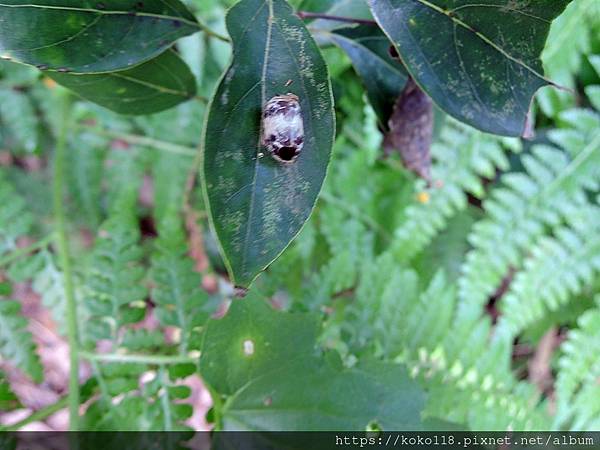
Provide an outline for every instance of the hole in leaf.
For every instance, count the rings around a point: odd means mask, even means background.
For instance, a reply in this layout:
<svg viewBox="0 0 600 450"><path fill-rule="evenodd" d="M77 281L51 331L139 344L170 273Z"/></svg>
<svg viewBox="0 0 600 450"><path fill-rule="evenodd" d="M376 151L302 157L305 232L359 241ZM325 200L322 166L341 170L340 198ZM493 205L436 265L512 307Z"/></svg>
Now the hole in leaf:
<svg viewBox="0 0 600 450"><path fill-rule="evenodd" d="M254 342L251 340L245 340L243 343L243 349L244 355L248 356L252 356L254 353Z"/></svg>

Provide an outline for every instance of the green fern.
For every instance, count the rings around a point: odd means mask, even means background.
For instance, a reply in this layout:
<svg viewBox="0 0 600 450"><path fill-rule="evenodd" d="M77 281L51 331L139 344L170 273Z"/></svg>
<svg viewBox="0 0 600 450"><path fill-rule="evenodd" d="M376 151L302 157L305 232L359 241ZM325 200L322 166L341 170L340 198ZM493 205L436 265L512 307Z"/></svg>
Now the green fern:
<svg viewBox="0 0 600 450"><path fill-rule="evenodd" d="M156 222L160 223L171 214L179 214L183 205L183 200L185 187L188 174L192 161L189 156L157 152L152 165L152 171L154 183L154 217Z"/></svg>
<svg viewBox="0 0 600 450"><path fill-rule="evenodd" d="M194 413L191 404L181 402L191 395L190 387L178 385L176 381L194 372L195 366L170 370L163 366L153 367L143 364L116 363L100 365L94 364L94 370L102 396L90 405L84 417L85 430L94 431L168 431L189 430L183 423Z"/></svg>
<svg viewBox="0 0 600 450"><path fill-rule="evenodd" d="M424 290L415 272L399 268L391 254L385 254L364 275L356 294L357 304L348 309L353 329L343 329L349 337L350 349L354 352L373 352L385 358L402 361L430 392L426 415L464 424L473 429L504 430L546 429L550 426L547 415L539 406L539 395L533 386L516 380L510 370L510 347L503 342L491 340L492 328L490 319L482 316L476 326L464 326L456 319L457 307L456 289L448 283L442 273L438 273Z"/></svg>
<svg viewBox="0 0 600 450"><path fill-rule="evenodd" d="M4 373L0 369L0 411L10 411L17 408L21 406L18 397L14 394L8 381Z"/></svg>
<svg viewBox="0 0 600 450"><path fill-rule="evenodd" d="M539 145L521 159L527 173L510 173L502 177L503 187L494 190L492 196L484 205L487 217L475 225L469 239L474 248L467 256L460 281L461 319L477 319L482 308L511 268L521 270L523 257L530 251L531 246L543 236L547 235L549 229L562 226L573 211L573 206L584 207L587 201L586 190L598 191L600 176L600 117L588 111L570 111L560 116L563 120L572 125L568 128L550 133L550 138L564 149Z"/></svg>
<svg viewBox="0 0 600 450"><path fill-rule="evenodd" d="M102 180L104 173L104 166L107 155L105 140L88 133L82 133L71 138L68 167L69 171L69 192L78 213L77 217L83 219L85 224L94 230L101 222L104 215L102 193Z"/></svg>
<svg viewBox="0 0 600 450"><path fill-rule="evenodd" d="M0 96L2 100L0 103L0 130L12 137L5 143L9 145L14 154L33 153L38 149L38 135L39 121L35 110L30 98L26 93L13 89L0 86Z"/></svg>
<svg viewBox="0 0 600 450"><path fill-rule="evenodd" d="M518 273L511 285L509 293L502 299L500 306L501 316L498 326L498 333L514 337L527 327L544 317L548 310L555 311L565 304L572 298L581 293L586 286L591 286L600 272L600 207L585 202L580 206L574 206L566 218L566 224L553 230L552 237L542 237L530 251L531 256L526 259L523 265L523 270Z"/></svg>
<svg viewBox="0 0 600 450"><path fill-rule="evenodd" d="M403 261L409 261L429 244L435 236L445 228L449 219L467 208L468 203L467 192L480 199L486 196L482 178L494 179L497 169L504 170L508 169L509 163L500 139L489 136L452 121L444 128L439 142L433 143L432 152L435 163L432 170L433 187L425 189L418 184L414 186L422 192L406 207L404 222L395 230L395 238L391 248L394 254ZM515 141L505 140L509 144L518 152Z"/></svg>
<svg viewBox="0 0 600 450"><path fill-rule="evenodd" d="M90 339L109 339L117 346L121 337L120 331L124 325L139 321L145 313L145 305L143 301L148 293L142 283L146 271L141 265L143 252L139 245L140 235L134 219L126 213L111 216L101 227L92 255L83 290L84 304L90 316L89 322L85 329Z"/></svg>
<svg viewBox="0 0 600 450"><path fill-rule="evenodd" d="M161 325L177 327L181 331L179 346L180 352L184 354L193 349L198 349L200 344L198 331L209 316L205 308L208 297L201 287L202 279L199 273L195 272L193 260L187 255L188 251L184 233L178 220L172 219L163 223L159 230L159 238L154 242L155 250L152 256L152 268L150 272L150 278L153 282L152 299L156 305L155 314Z"/></svg>
<svg viewBox="0 0 600 450"><path fill-rule="evenodd" d="M596 302L596 307L583 314L578 321L579 328L569 332L568 338L561 346L562 355L559 361L559 371L556 383L557 414L554 425L557 429L566 427L572 430L596 430L600 428L600 386L597 381L600 377L600 329L598 325L600 321L600 296Z"/></svg>
<svg viewBox="0 0 600 450"><path fill-rule="evenodd" d="M563 86L574 88L576 83L576 78L581 69L585 57L592 50L594 34L600 24L600 7L595 0L574 0L567 8L563 14L553 22L542 58L547 76L555 82ZM557 117L561 111L576 106L575 97L569 92L551 87L545 87L536 96L537 102L548 117Z"/></svg>
<svg viewBox="0 0 600 450"><path fill-rule="evenodd" d="M26 329L27 325L27 320L21 314L21 307L18 302L4 299L0 299L0 353L2 357L8 360L25 372L36 382L41 382L43 373L43 369L36 352L36 348L31 335Z"/></svg>
<svg viewBox="0 0 600 450"><path fill-rule="evenodd" d="M4 171L0 168L0 256L15 249L18 238L25 235L30 231L33 221L33 217L26 209L26 202L16 191Z"/></svg>

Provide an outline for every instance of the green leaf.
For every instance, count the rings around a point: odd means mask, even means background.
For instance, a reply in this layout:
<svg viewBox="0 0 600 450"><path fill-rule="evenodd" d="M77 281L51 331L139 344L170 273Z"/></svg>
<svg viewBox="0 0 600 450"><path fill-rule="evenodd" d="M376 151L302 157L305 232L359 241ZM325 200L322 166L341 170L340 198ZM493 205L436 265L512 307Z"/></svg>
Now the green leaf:
<svg viewBox="0 0 600 450"><path fill-rule="evenodd" d="M3 0L0 4L0 57L35 66L40 69L84 73L108 72L131 67L158 55L171 46L174 41L199 30L199 26L190 11L178 0L147 0L136 2L125 0L98 1L94 0Z"/></svg>
<svg viewBox="0 0 600 450"><path fill-rule="evenodd" d="M407 80L407 74L402 64L390 56L389 51L392 42L376 26L363 25L358 27L340 29L331 34L331 40L346 52L351 59L355 69L365 85L370 103L377 114L380 124L387 128L387 122L392 113L395 101L403 90Z"/></svg>
<svg viewBox="0 0 600 450"><path fill-rule="evenodd" d="M551 23L565 8L571 0L538 0L526 1L500 0L493 3L480 2L475 4L467 0L370 0L372 11L377 21L396 46L410 74L443 110L458 119L484 131L507 136L521 136L524 132L527 115L532 97L538 89L549 83L544 76L540 55L544 47Z"/></svg>
<svg viewBox="0 0 600 450"><path fill-rule="evenodd" d="M196 92L196 80L186 63L173 51L169 50L157 57L133 68L123 71L100 74L66 74L55 72L45 72L48 76L60 84L74 91L83 98L105 107L120 114L151 114L170 108L193 97Z"/></svg>
<svg viewBox="0 0 600 450"><path fill-rule="evenodd" d="M409 378L404 368L396 364L378 363L361 364L351 369L342 368L337 354L318 356L316 346L317 322L309 315L275 312L252 292L246 300L234 302L224 319L210 321L205 336L200 368L204 380L219 394L229 396L221 412L223 430L365 430L368 424L376 423L385 430L420 429L420 412L424 404L425 396L418 386Z"/></svg>
<svg viewBox="0 0 600 450"><path fill-rule="evenodd" d="M21 316L21 307L18 302L10 300L0 299L0 355L14 364L30 376L36 382L41 382L43 371L39 358L35 351L35 346L32 339L32 335L26 329L27 323L26 319Z"/></svg>
<svg viewBox="0 0 600 450"><path fill-rule="evenodd" d="M311 0L303 2L299 9L305 11L312 11L321 12L333 16L338 16L362 20L372 20L372 16L368 6L366 0ZM310 28L318 30L331 30L348 27L348 23L332 20L318 18L310 22Z"/></svg>
<svg viewBox="0 0 600 450"><path fill-rule="evenodd" d="M210 110L204 139L204 159L205 189L213 223L233 280L238 286L246 286L280 254L297 234L310 215L322 185L328 167L334 135L333 99L326 66L314 41L302 23L284 0L242 0L230 12L227 18L228 28L234 43L234 59L216 91ZM295 162L287 164L277 163L260 143L262 106L272 97L288 93L297 94L301 106L305 135L303 151Z"/></svg>

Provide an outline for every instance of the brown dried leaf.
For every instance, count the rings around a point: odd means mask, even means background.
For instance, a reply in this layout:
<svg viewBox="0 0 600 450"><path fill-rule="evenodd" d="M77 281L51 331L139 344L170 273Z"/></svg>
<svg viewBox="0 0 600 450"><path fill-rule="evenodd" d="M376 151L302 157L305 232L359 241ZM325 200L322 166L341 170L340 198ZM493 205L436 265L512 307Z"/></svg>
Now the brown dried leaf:
<svg viewBox="0 0 600 450"><path fill-rule="evenodd" d="M398 151L406 168L425 180L430 181L431 160L430 149L433 137L434 122L433 105L431 100L417 85L414 80L409 79L405 88L397 100L391 117L388 122L389 130L384 140L384 150L387 155Z"/></svg>

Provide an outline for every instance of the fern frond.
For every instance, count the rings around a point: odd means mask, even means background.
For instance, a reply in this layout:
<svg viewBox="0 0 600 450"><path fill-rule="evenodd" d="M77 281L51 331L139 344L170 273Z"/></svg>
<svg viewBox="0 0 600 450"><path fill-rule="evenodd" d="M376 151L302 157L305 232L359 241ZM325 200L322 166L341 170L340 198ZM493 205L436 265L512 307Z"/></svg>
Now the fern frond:
<svg viewBox="0 0 600 450"><path fill-rule="evenodd" d="M53 255L45 250L35 257L40 259L42 263L42 268L33 276L32 287L37 294L41 296L42 303L52 314L53 319L58 325L59 330L64 334L66 331L66 312L64 286L64 277L57 265Z"/></svg>
<svg viewBox="0 0 600 450"><path fill-rule="evenodd" d="M542 55L546 75L555 82L563 86L574 88L576 77L581 68L585 55L589 54L593 45L593 36L599 25L600 8L596 0L573 0L563 13L552 24L546 47ZM575 106L575 98L571 93L548 86L540 90L536 98L544 113L549 117L556 117L562 111Z"/></svg>
<svg viewBox="0 0 600 450"><path fill-rule="evenodd" d="M394 254L403 261L410 260L428 245L437 234L444 229L449 219L467 208L468 203L467 192L480 199L486 196L481 177L494 179L497 169L504 170L508 169L509 163L501 140L452 121L444 128L439 142L434 143L431 150L434 161L432 172L433 186L422 191L406 208L404 221L395 232L395 238L391 248Z"/></svg>
<svg viewBox="0 0 600 450"><path fill-rule="evenodd" d="M72 138L70 144L71 150L68 154L69 160L68 166L69 170L69 193L78 212L77 217L84 220L91 229L95 229L101 222L104 214L102 196L102 180L104 173L104 163L107 156L106 143L94 136L87 133L83 133Z"/></svg>
<svg viewBox="0 0 600 450"><path fill-rule="evenodd" d="M0 96L2 100L0 103L0 124L8 134L13 138L4 144L8 144L13 153L20 154L34 153L38 147L38 134L39 120L30 98L26 93L10 88L0 87Z"/></svg>
<svg viewBox="0 0 600 450"><path fill-rule="evenodd" d="M8 381L4 373L0 369L0 411L10 411L17 408L21 407L18 397L14 394Z"/></svg>
<svg viewBox="0 0 600 450"><path fill-rule="evenodd" d="M600 426L600 386L597 382L600 378L600 329L598 325L600 321L600 298L596 299L597 306L583 314L578 321L579 327L569 332L567 340L561 346L562 355L559 361L559 370L556 383L557 413L554 425L556 429L567 427L572 430L597 430Z"/></svg>
<svg viewBox="0 0 600 450"><path fill-rule="evenodd" d="M172 214L180 214L183 204L183 200L186 182L192 161L190 157L186 155L173 154L162 152L158 152L155 156L152 166L152 172L154 183L154 217L156 222L160 223Z"/></svg>
<svg viewBox="0 0 600 450"><path fill-rule="evenodd" d="M159 237L155 242L155 250L152 256L152 265L150 276L153 283L152 298L156 305L155 314L162 326L173 326L179 328L181 334L179 346L182 353L186 353L191 349L199 348L197 329L203 325L208 317L208 313L205 309L208 296L201 288L202 278L194 269L194 261L187 255L188 248L183 230L178 220L172 219L163 223L159 230Z"/></svg>
<svg viewBox="0 0 600 450"><path fill-rule="evenodd" d="M108 215L124 211L135 211L137 205L137 201L145 170L148 164L148 160L151 156L149 152L137 147L132 147L125 151L120 151L113 149L107 155L106 163L108 167L105 176L107 188L106 199Z"/></svg>
<svg viewBox="0 0 600 450"><path fill-rule="evenodd" d="M33 221L33 216L27 211L25 200L19 195L2 170L0 170L0 256L15 249L17 239L30 231Z"/></svg>
<svg viewBox="0 0 600 450"><path fill-rule="evenodd" d="M580 207L567 214L567 225L553 229L553 237L542 237L531 250L531 256L525 260L523 270L518 273L512 283L509 291L500 304L501 315L496 332L514 337L530 325L543 318L547 310L554 311L566 304L568 300L583 292L584 287L592 285L600 273L600 206L585 203Z"/></svg>
<svg viewBox="0 0 600 450"><path fill-rule="evenodd" d="M138 321L144 316L145 307L140 307L139 302L145 299L147 292L142 283L145 271L141 264L143 252L139 246L140 234L135 222L128 214L122 213L111 216L101 227L91 257L90 265L84 284L84 304L90 316L86 329L93 339L110 339L117 345L121 326Z"/></svg>
<svg viewBox="0 0 600 450"><path fill-rule="evenodd" d="M491 340L492 328L489 318L482 317L475 326L465 326L456 320L457 308L456 288L448 283L442 273L438 273L425 289L421 288L416 272L400 269L392 256L384 254L365 275L356 294L357 304L350 308L352 330L343 330L350 336L350 348L356 351L363 351L406 363L412 374L431 392L426 410L427 415L468 425L472 429L507 430L546 429L549 425L547 416L539 407L539 395L533 386L516 380L510 369L511 347L501 340Z"/></svg>
<svg viewBox="0 0 600 450"><path fill-rule="evenodd" d="M144 364L105 364L101 366L94 364L94 370L102 396L89 406L84 417L85 429L91 431L177 431L188 430L184 423L193 413L192 405L182 402L192 394L189 387L176 384L178 380L191 373L187 371L167 370L164 366L150 367ZM194 366L190 372L194 373Z"/></svg>
<svg viewBox="0 0 600 450"><path fill-rule="evenodd" d="M590 112L580 111L571 111L560 116L571 124L571 128L555 131L549 136L564 149L547 146L535 146L530 154L524 155L522 160L527 173L509 173L502 177L503 187L496 189L489 200L483 204L487 214L485 219L475 224L469 239L474 248L467 256L463 269L463 275L459 281L462 319L468 320L477 318L488 298L497 288L511 267L517 270L521 268L523 257L540 237L547 235L549 229L562 226L575 205L583 206L587 201L586 191L598 191L600 176L600 117Z"/></svg>
<svg viewBox="0 0 600 450"><path fill-rule="evenodd" d="M26 329L27 325L27 321L21 314L21 305L16 301L0 299L0 355L18 367L31 377L35 382L41 382L43 371L31 334Z"/></svg>

